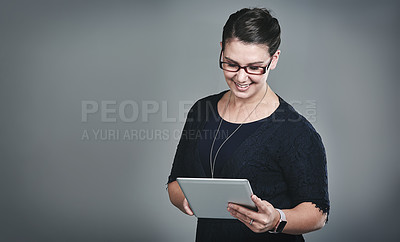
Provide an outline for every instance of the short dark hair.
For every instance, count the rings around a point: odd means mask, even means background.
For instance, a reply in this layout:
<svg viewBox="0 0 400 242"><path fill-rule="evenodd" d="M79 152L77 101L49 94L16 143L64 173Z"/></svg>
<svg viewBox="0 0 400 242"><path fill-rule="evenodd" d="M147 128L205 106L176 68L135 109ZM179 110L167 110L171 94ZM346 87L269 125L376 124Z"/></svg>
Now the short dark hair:
<svg viewBox="0 0 400 242"><path fill-rule="evenodd" d="M266 9L262 8L243 8L235 13L231 14L224 27L223 26L222 43L222 49L224 50L226 43L231 39L236 38L245 43L254 44L266 44L269 48L269 53L271 57L278 49L281 41L280 36L281 32L279 23L277 19L271 16L270 12Z"/></svg>

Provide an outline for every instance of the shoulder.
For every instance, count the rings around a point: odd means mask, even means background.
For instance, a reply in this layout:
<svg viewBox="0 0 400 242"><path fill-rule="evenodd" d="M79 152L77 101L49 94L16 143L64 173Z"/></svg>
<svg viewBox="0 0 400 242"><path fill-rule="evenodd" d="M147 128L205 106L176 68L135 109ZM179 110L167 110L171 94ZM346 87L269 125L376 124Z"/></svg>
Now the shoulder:
<svg viewBox="0 0 400 242"><path fill-rule="evenodd" d="M282 156L287 158L286 160L291 162L294 160L297 162L321 162L321 164L326 163L326 157L324 145L321 137L313 126L304 116L299 113L289 104L282 99L280 99L281 103L279 108L281 111L276 118L280 124L275 133L276 143L279 148L279 152Z"/></svg>
<svg viewBox="0 0 400 242"><path fill-rule="evenodd" d="M219 93L210 95L202 98L196 101L191 108L188 114L188 118L190 116L199 116L203 117L205 114L207 117L211 114L217 115L217 111L216 108L215 108L218 102L227 91L228 90L226 90Z"/></svg>
<svg viewBox="0 0 400 242"><path fill-rule="evenodd" d="M228 90L226 90L219 93L210 95L202 98L198 100L194 103L190 109L187 114L186 121L186 123L198 123L200 124L207 120L211 118L218 119L218 112L216 108L217 103Z"/></svg>
<svg viewBox="0 0 400 242"><path fill-rule="evenodd" d="M226 90L219 93L210 95L202 98L196 101L194 105L192 106L195 108L201 108L201 104L202 105L216 104L228 90Z"/></svg>
<svg viewBox="0 0 400 242"><path fill-rule="evenodd" d="M279 96L280 105L274 117L274 121L281 122L279 131L282 137L289 138L295 138L300 136L304 137L305 136L312 137L315 139L319 140L321 139L318 133L311 123L302 115L294 109L294 107L288 103L283 99Z"/></svg>

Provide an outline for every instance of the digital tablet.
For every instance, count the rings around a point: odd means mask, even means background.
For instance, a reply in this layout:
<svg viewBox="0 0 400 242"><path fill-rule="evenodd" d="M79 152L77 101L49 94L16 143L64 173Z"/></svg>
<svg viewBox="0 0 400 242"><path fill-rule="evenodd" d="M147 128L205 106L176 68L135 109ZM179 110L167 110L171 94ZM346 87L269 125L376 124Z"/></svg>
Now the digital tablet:
<svg viewBox="0 0 400 242"><path fill-rule="evenodd" d="M230 202L244 206L256 211L256 207L254 203L251 199L252 191L249 181L246 179L231 179L209 178L176 178L195 216L199 218L235 219L227 210L228 203Z"/></svg>

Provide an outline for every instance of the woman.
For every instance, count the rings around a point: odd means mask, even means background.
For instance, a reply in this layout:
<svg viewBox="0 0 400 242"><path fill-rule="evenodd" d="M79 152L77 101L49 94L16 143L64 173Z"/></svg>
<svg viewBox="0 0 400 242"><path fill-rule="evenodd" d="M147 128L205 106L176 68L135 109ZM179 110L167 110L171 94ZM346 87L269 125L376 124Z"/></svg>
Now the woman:
<svg viewBox="0 0 400 242"><path fill-rule="evenodd" d="M224 27L221 45L220 67L223 71L229 90L203 98L195 103L189 112L176 153L168 184L168 190L171 202L183 212L189 215L194 215L176 181L177 177L245 178L250 181L254 194L252 198L259 211L253 211L239 205L229 204L228 211L238 220L212 219L198 219L196 241L304 241L302 234L322 228L327 220L329 205L325 151L320 137L309 122L280 97L272 91L267 82L269 71L275 69L281 52L278 48L280 44L280 27L277 19L272 17L266 9L243 9L231 15Z"/></svg>

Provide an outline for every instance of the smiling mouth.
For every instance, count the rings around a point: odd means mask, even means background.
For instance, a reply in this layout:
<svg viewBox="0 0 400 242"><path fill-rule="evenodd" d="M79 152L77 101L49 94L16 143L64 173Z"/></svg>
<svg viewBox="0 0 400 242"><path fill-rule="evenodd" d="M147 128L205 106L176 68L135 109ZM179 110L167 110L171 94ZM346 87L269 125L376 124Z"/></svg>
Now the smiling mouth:
<svg viewBox="0 0 400 242"><path fill-rule="evenodd" d="M245 88L251 85L253 83L244 84L240 84L236 82L234 82L237 86L241 88Z"/></svg>

